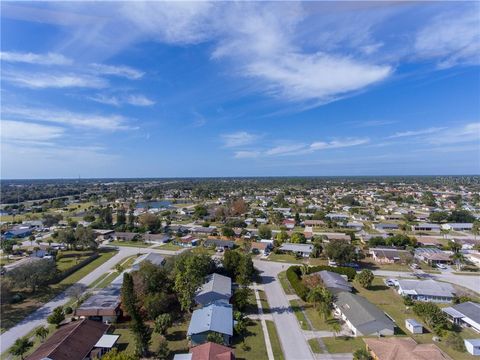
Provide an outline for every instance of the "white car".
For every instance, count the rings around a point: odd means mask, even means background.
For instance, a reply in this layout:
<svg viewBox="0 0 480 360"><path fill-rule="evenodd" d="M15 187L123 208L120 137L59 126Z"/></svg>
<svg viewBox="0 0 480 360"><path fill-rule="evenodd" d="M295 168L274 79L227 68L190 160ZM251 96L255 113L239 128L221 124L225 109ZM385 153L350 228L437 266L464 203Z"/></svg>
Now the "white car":
<svg viewBox="0 0 480 360"><path fill-rule="evenodd" d="M447 266L443 264L437 264L436 267L440 269L444 269L443 270L447 269Z"/></svg>
<svg viewBox="0 0 480 360"><path fill-rule="evenodd" d="M334 261L330 260L328 262L328 266L336 267L337 265L338 264Z"/></svg>
<svg viewBox="0 0 480 360"><path fill-rule="evenodd" d="M392 279L385 279L385 281L384 281L386 285L390 287L395 286L395 281Z"/></svg>

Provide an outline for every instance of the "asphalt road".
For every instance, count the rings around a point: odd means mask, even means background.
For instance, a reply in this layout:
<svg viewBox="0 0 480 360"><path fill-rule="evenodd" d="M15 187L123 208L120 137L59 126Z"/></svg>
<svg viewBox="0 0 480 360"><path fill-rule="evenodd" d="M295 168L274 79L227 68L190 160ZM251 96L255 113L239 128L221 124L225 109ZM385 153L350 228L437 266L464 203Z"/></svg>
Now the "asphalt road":
<svg viewBox="0 0 480 360"><path fill-rule="evenodd" d="M0 335L0 353L2 353L12 346L15 340L26 335L38 326L47 325L46 319L52 312L54 308L65 305L70 299L66 294L67 290L28 316L16 325ZM123 247L119 247L119 252L110 259L95 269L79 281L78 284L82 284L88 286L96 281L101 276L106 273L124 258L139 253L153 252L168 255L173 255L178 252L173 251L159 250L147 248Z"/></svg>
<svg viewBox="0 0 480 360"><path fill-rule="evenodd" d="M278 280L277 274L285 269L289 266L279 263L255 260L255 266L260 272L270 308L271 313L273 317L283 350L285 358L291 360L306 360L314 358L306 339L302 333L296 318L290 307L289 303Z"/></svg>

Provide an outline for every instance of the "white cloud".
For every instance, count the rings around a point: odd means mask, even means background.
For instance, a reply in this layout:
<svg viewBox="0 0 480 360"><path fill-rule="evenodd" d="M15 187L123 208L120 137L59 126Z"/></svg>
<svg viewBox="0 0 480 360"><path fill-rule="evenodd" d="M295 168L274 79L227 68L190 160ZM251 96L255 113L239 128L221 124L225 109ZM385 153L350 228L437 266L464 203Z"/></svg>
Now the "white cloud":
<svg viewBox="0 0 480 360"><path fill-rule="evenodd" d="M50 52L45 54L26 53L16 52L0 52L0 60L8 62L16 62L33 64L40 65L69 65L73 63L72 60L60 54Z"/></svg>
<svg viewBox="0 0 480 360"><path fill-rule="evenodd" d="M252 134L245 131L240 131L235 133L225 134L221 135L221 138L224 143L225 148L226 147L237 147L251 144L256 141L259 137L258 135Z"/></svg>
<svg viewBox="0 0 480 360"><path fill-rule="evenodd" d="M369 143L369 139L367 138L347 138L345 139L335 140L328 142L323 142L321 141L312 143L310 146L310 149L315 150L322 150L349 147L361 145Z"/></svg>
<svg viewBox="0 0 480 360"><path fill-rule="evenodd" d="M418 34L415 41L415 51L420 58L432 59L436 60L439 68L448 68L459 64L480 65L480 19L478 15L480 10L478 4L471 3L473 7L461 12L454 11L447 14L443 14L438 16L426 25Z"/></svg>
<svg viewBox="0 0 480 360"><path fill-rule="evenodd" d="M20 121L4 120L2 119L0 123L2 141L7 141L19 143L42 143L62 137L64 134L64 129L56 126L51 126L33 123L29 123Z"/></svg>
<svg viewBox="0 0 480 360"><path fill-rule="evenodd" d="M3 107L2 113L28 120L49 122L72 126L76 127L111 131L132 129L132 127L127 124L127 119L120 115L106 115L92 114L76 113L68 111L52 109L17 107Z"/></svg>
<svg viewBox="0 0 480 360"><path fill-rule="evenodd" d="M115 96L110 96L102 94L95 94L97 95L89 96L88 99L89 99L96 102L101 103L106 105L119 106L121 105L121 102L119 98Z"/></svg>
<svg viewBox="0 0 480 360"><path fill-rule="evenodd" d="M398 132L393 135L392 135L387 138L396 138L407 137L411 137L429 134L436 133L444 129L446 129L442 127L432 127L427 129L415 130L400 132Z"/></svg>
<svg viewBox="0 0 480 360"><path fill-rule="evenodd" d="M94 76L81 74L67 73L28 73L13 71L6 71L2 73L3 79L21 87L25 87L34 89L53 88L73 88L77 87L82 88L104 88L108 86L108 82L101 78Z"/></svg>
<svg viewBox="0 0 480 360"><path fill-rule="evenodd" d="M114 76L123 77L131 80L135 80L143 77L144 74L145 73L131 67L125 66L115 66L102 64L98 64L94 63L95 64L91 64L92 69L98 74L105 75L110 75Z"/></svg>
<svg viewBox="0 0 480 360"><path fill-rule="evenodd" d="M255 158L261 155L262 154L258 151L238 151L234 153L234 157L238 159L249 158Z"/></svg>
<svg viewBox="0 0 480 360"><path fill-rule="evenodd" d="M126 102L131 105L138 106L151 106L155 104L155 101L152 100L143 95L130 95L126 98Z"/></svg>
<svg viewBox="0 0 480 360"><path fill-rule="evenodd" d="M474 123L468 123L464 125L457 127L445 129L435 135L430 135L425 137L424 140L429 143L434 145L455 144L471 142L476 142L477 146L480 146L480 122L476 122Z"/></svg>
<svg viewBox="0 0 480 360"><path fill-rule="evenodd" d="M265 154L268 155L281 155L295 153L296 151L305 149L305 145L303 144L294 144L290 145L283 145L277 146L266 151Z"/></svg>

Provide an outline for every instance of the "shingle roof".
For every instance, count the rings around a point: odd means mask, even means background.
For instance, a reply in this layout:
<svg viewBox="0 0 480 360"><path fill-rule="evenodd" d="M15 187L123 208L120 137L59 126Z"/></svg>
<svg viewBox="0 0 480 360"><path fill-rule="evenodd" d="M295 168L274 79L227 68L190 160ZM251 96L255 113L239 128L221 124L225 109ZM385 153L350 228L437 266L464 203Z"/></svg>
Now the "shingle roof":
<svg viewBox="0 0 480 360"><path fill-rule="evenodd" d="M364 335L372 334L386 329L390 329L393 331L395 326L393 322L378 308L363 297L346 292L339 292L337 296L335 304L341 311L353 326Z"/></svg>
<svg viewBox="0 0 480 360"><path fill-rule="evenodd" d="M389 338L363 338L368 347L375 355L377 360L452 360L449 356L442 351L434 344L417 344L415 340L409 337L393 337Z"/></svg>
<svg viewBox="0 0 480 360"><path fill-rule="evenodd" d="M342 291L352 292L352 287L344 277L339 274L324 270L313 274L318 274L322 280L323 284L330 290L335 292Z"/></svg>
<svg viewBox="0 0 480 360"><path fill-rule="evenodd" d="M398 283L400 289L409 293L409 294L431 296L449 297L453 297L455 293L455 289L453 288L451 284L440 282L433 280L399 280Z"/></svg>
<svg viewBox="0 0 480 360"><path fill-rule="evenodd" d="M287 243L283 243L280 249L281 250L285 251L304 252L312 252L313 250L313 245L307 244Z"/></svg>
<svg viewBox="0 0 480 360"><path fill-rule="evenodd" d="M206 343L198 346L196 346L189 350L192 354L191 360L235 360L235 357L233 353L233 349L222 345L211 342Z"/></svg>
<svg viewBox="0 0 480 360"><path fill-rule="evenodd" d="M164 263L165 259L162 255L155 253L152 252L147 254L143 255L136 259L136 260L133 264L133 266L138 265L143 262L145 261L149 261L154 265L160 266Z"/></svg>
<svg viewBox="0 0 480 360"><path fill-rule="evenodd" d="M34 352L26 360L39 360L47 358L55 360L83 360L89 353L98 341L108 329L109 325L87 319L83 319L63 326L59 329Z"/></svg>
<svg viewBox="0 0 480 360"><path fill-rule="evenodd" d="M214 303L203 308L195 310L192 315L187 334L189 336L209 331L214 331L222 334L233 335L233 313L231 304L219 303Z"/></svg>
<svg viewBox="0 0 480 360"><path fill-rule="evenodd" d="M231 280L229 277L215 273L210 275L206 279L206 281L201 287L195 296L199 296L207 293L212 292L229 297L231 297L232 293L232 289Z"/></svg>

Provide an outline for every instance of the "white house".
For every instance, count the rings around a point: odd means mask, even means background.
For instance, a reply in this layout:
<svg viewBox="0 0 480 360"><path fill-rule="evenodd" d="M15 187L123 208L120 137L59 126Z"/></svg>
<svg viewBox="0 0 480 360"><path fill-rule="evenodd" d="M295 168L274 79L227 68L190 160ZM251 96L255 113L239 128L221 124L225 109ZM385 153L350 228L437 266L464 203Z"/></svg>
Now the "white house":
<svg viewBox="0 0 480 360"><path fill-rule="evenodd" d="M423 333L423 325L414 319L406 319L405 321L405 325L408 330L412 333L415 334L419 334Z"/></svg>
<svg viewBox="0 0 480 360"><path fill-rule="evenodd" d="M398 280L398 293L403 296L409 297L414 300L421 301L444 302L451 302L455 295L455 289L448 283L438 282L434 280Z"/></svg>
<svg viewBox="0 0 480 360"><path fill-rule="evenodd" d="M479 356L480 354L480 339L465 339L464 342L466 348L469 354L470 353L472 355Z"/></svg>
<svg viewBox="0 0 480 360"><path fill-rule="evenodd" d="M471 231L473 226L473 224L471 223L446 223L441 226L443 230L462 231Z"/></svg>
<svg viewBox="0 0 480 360"><path fill-rule="evenodd" d="M442 310L447 316L450 321L457 325L465 327L470 327L475 331L480 333L480 304L472 302L464 302L451 307L444 308Z"/></svg>

